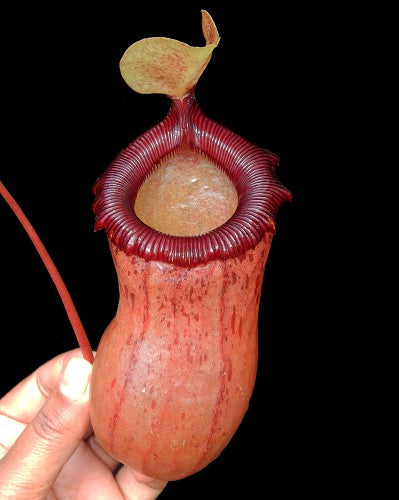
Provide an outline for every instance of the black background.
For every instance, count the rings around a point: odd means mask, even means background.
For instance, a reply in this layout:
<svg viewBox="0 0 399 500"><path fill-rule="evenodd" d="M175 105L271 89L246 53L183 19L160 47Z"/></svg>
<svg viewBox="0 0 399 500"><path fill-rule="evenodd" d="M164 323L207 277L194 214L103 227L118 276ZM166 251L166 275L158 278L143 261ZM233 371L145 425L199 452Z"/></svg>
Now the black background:
<svg viewBox="0 0 399 500"><path fill-rule="evenodd" d="M305 7L282 3L266 5L260 12L258 2L244 2L240 9L227 2L201 0L176 4L148 2L138 7L133 3L115 2L83 8L67 3L45 8L37 5L11 10L2 20L11 30L3 46L4 74L2 100L3 136L1 178L27 214L56 263L69 288L93 346L97 345L102 333L115 313L118 298L116 278L104 233L94 234L91 186L124 146L164 117L169 105L166 96L142 96L131 91L119 75L118 63L125 49L136 40L151 36L166 36L202 46L200 8L210 11L223 38L197 88L196 95L201 108L209 116L258 145L279 154L278 178L293 192L293 203L282 206L277 219L277 231L266 268L259 318L259 371L255 390L246 418L221 457L195 476L169 484L161 498L229 498L233 496L281 498L290 493L313 495L332 490L334 480L325 477L333 429L327 418L332 411L324 397L331 392L323 368L329 359L331 336L328 331L332 318L323 314L322 296L327 293L322 225L317 206L321 192L328 190L328 179L320 166L326 158L317 154L324 124L318 119L329 104L322 90L324 63L328 50L321 35L328 25L324 14L313 24ZM1 350L7 362L0 367L0 394L5 392L50 357L76 346L74 336L52 283L26 235L5 204L1 206L2 253L1 258L3 328Z"/></svg>

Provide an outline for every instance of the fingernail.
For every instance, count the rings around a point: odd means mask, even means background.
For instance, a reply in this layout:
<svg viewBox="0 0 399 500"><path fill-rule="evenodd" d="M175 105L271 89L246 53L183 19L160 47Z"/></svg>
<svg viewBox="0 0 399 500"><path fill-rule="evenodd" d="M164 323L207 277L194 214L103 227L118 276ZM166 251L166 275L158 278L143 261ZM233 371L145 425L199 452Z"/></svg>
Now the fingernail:
<svg viewBox="0 0 399 500"><path fill-rule="evenodd" d="M86 391L90 378L92 365L87 361L81 358L71 358L64 370L60 384L60 391L69 399L76 401L82 398Z"/></svg>

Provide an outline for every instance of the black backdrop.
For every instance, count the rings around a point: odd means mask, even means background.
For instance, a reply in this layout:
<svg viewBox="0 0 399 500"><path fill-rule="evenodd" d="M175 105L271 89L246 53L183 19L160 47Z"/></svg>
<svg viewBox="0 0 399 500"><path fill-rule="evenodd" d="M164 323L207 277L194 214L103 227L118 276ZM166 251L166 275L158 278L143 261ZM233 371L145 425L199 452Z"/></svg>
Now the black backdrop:
<svg viewBox="0 0 399 500"><path fill-rule="evenodd" d="M320 402L321 392L318 369L323 362L322 315L315 305L320 292L319 243L313 208L321 180L319 170L312 162L312 152L317 149L318 126L312 122L324 100L313 99L319 76L313 67L319 63L314 41L315 29L301 6L267 4L260 12L258 2L245 2L240 9L227 2L205 0L178 4L152 3L127 8L126 3L114 2L83 9L68 2L52 8L34 6L11 10L3 19L11 30L3 50L4 75L2 101L3 136L1 178L28 215L54 259L71 293L94 347L117 307L117 284L104 233L93 234L92 184L124 146L166 115L169 100L163 96L142 96L130 90L119 75L118 62L125 49L133 42L147 36L166 36L201 46L200 8L210 11L223 38L196 89L197 100L206 114L259 146L270 149L281 157L278 178L293 192L294 202L283 206L277 218L277 231L266 268L259 318L259 371L255 390L246 418L221 457L195 476L169 485L162 498L229 498L233 496L279 498L292 491L309 495L318 491L317 478L324 473L320 454L329 433L319 423L326 409ZM2 394L48 359L77 345L57 294L33 247L5 203L1 204L2 257L1 264L3 334L0 390Z"/></svg>

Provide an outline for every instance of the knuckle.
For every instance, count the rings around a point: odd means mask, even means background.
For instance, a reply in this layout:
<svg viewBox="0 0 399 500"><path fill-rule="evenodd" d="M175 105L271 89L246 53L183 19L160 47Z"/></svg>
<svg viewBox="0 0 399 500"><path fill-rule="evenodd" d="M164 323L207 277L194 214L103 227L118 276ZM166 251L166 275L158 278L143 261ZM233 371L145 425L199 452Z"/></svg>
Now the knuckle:
<svg viewBox="0 0 399 500"><path fill-rule="evenodd" d="M65 434L68 427L66 424L65 419L61 411L51 410L47 408L43 407L32 422L32 426L36 434L42 439L49 442L55 442L59 440Z"/></svg>

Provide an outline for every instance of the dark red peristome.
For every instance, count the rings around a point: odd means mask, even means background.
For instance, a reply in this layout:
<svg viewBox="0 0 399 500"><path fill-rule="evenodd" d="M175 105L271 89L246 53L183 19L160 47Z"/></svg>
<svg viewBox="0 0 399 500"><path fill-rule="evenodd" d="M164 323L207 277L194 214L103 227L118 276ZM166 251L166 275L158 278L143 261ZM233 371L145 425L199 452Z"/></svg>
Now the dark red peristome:
<svg viewBox="0 0 399 500"><path fill-rule="evenodd" d="M96 183L94 187L95 200L93 206L96 217L95 230L105 229L108 236L115 245L127 255L135 255L148 260L159 260L187 267L215 260L235 257L255 247L261 240L266 232L275 233L275 217L282 202L291 200L291 193L282 186L274 173L280 159L275 154L255 146L209 118L199 109L193 89L182 100L172 97L172 104L168 114L161 122L143 134L122 151ZM207 234L191 237L165 235L146 225L137 216L134 210L134 204L137 193L143 182L164 157L170 155L182 145L185 140L194 149L208 157L227 174L236 187L239 200L236 212L226 223Z"/></svg>

